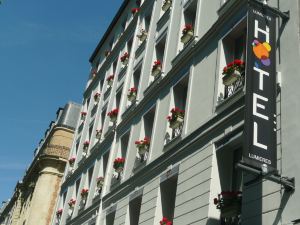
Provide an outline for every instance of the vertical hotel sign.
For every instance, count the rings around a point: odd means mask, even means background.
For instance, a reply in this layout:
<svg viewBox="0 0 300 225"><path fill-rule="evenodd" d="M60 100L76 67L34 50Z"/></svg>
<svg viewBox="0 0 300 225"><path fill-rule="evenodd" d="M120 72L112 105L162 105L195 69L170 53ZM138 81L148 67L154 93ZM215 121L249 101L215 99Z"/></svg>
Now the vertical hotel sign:
<svg viewBox="0 0 300 225"><path fill-rule="evenodd" d="M247 47L246 80L246 105L245 128L245 144L243 154L243 158L245 163L253 167L261 168L264 163L269 167L276 169L277 160L276 151L276 64L276 17L272 12L268 10L268 7L262 4L256 3L250 1L248 10Z"/></svg>

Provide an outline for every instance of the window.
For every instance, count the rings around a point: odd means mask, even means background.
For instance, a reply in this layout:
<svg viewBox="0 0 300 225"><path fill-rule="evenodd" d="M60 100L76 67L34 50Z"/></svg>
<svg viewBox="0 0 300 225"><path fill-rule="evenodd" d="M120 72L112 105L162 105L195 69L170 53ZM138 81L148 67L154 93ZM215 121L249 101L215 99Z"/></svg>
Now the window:
<svg viewBox="0 0 300 225"><path fill-rule="evenodd" d="M138 225L139 223L140 212L142 200L142 196L140 196L136 198L129 202L129 213L130 225Z"/></svg>
<svg viewBox="0 0 300 225"><path fill-rule="evenodd" d="M137 88L139 87L140 78L141 74L141 66L140 66L134 71L133 76L133 86Z"/></svg>
<svg viewBox="0 0 300 225"><path fill-rule="evenodd" d="M169 142L176 137L181 135L183 129L183 125L185 116L185 111L187 98L188 84L189 80L189 76L187 75L176 84L173 88L173 96L171 97L171 101L170 110L167 118L168 122L168 126L165 138L165 144Z"/></svg>
<svg viewBox="0 0 300 225"><path fill-rule="evenodd" d="M88 187L90 187L91 186L91 182L93 175L94 166L92 166L88 171Z"/></svg>
<svg viewBox="0 0 300 225"><path fill-rule="evenodd" d="M106 152L103 156L103 162L102 167L103 165L103 175L106 176L106 172L108 163L109 156L109 152Z"/></svg>
<svg viewBox="0 0 300 225"><path fill-rule="evenodd" d="M78 193L80 185L80 179L78 179L75 184L76 196L78 196Z"/></svg>
<svg viewBox="0 0 300 225"><path fill-rule="evenodd" d="M191 0L189 1L188 1L184 8L183 15L180 32L181 38L181 47L182 47L190 41L194 35L195 31L196 24L196 20L197 4L198 0ZM187 31L185 32L182 31Z"/></svg>
<svg viewBox="0 0 300 225"><path fill-rule="evenodd" d="M244 86L245 80L244 65L238 66L239 69L232 71L227 68L232 67L233 63L239 61L244 63L246 56L246 35L247 31L246 26L246 21L244 20L236 25L226 36L222 41L222 47L220 53L220 68L219 73L220 79L219 86L220 84L219 93L219 102L229 97L235 93L239 90Z"/></svg>
<svg viewBox="0 0 300 225"><path fill-rule="evenodd" d="M114 225L114 223L116 211L115 211L111 212L111 213L106 215L106 225Z"/></svg>
<svg viewBox="0 0 300 225"><path fill-rule="evenodd" d="M178 176L176 175L171 177L165 181L161 183L160 187L161 195L161 201L162 211L163 217L166 217L169 221L173 221L174 216L175 202L176 198L177 184Z"/></svg>
<svg viewBox="0 0 300 225"><path fill-rule="evenodd" d="M102 110L101 117L101 122L102 130L104 128L104 124L107 110L107 108L105 108Z"/></svg>
<svg viewBox="0 0 300 225"><path fill-rule="evenodd" d="M154 120L155 116L155 113L156 107L153 107L152 109L147 112L147 114L145 114L143 118L144 124L144 130L145 136L151 138L153 129Z"/></svg>
<svg viewBox="0 0 300 225"><path fill-rule="evenodd" d="M133 38L131 38L127 43L128 54L130 55L131 53L132 46L133 42Z"/></svg>
<svg viewBox="0 0 300 225"><path fill-rule="evenodd" d="M165 49L166 41L166 35L164 35L164 37L160 40L159 41L156 45L155 48L155 53L156 53L154 58L154 62L156 60L161 60L159 61L163 62Z"/></svg>
<svg viewBox="0 0 300 225"><path fill-rule="evenodd" d="M88 139L91 140L93 130L94 122L93 120L90 124L89 129L89 134Z"/></svg>
<svg viewBox="0 0 300 225"><path fill-rule="evenodd" d="M121 88L116 95L116 108L120 109L118 108L120 108L120 104L122 93L123 88Z"/></svg>
<svg viewBox="0 0 300 225"><path fill-rule="evenodd" d="M193 25L194 28L195 26L196 15L197 9L197 4L198 0L192 0L190 1L189 1L185 7L184 12L184 24L189 24Z"/></svg>
<svg viewBox="0 0 300 225"><path fill-rule="evenodd" d="M128 132L121 137L121 147L120 145L121 151L121 156L122 158L126 158L127 151L129 139L130 133L130 131Z"/></svg>
<svg viewBox="0 0 300 225"><path fill-rule="evenodd" d="M90 98L88 98L86 102L87 103L86 106L87 111L89 106L90 100Z"/></svg>
<svg viewBox="0 0 300 225"><path fill-rule="evenodd" d="M243 183L242 176L242 172L240 169L236 168L236 164L242 160L242 148L235 149L229 148L224 148L217 150L217 161L221 188L221 192L218 196L219 201L226 197L226 201L222 204L221 217L221 224L225 224L225 221L229 222L230 221L239 221L241 212L242 189ZM230 224L239 224L237 223L227 223Z"/></svg>

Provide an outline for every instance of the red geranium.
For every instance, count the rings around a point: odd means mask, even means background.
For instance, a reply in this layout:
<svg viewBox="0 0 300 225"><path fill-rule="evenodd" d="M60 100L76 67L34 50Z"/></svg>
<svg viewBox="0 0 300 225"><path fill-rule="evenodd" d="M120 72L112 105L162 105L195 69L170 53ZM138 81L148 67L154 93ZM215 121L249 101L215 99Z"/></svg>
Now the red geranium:
<svg viewBox="0 0 300 225"><path fill-rule="evenodd" d="M145 146L149 146L150 144L150 138L146 137L143 138L145 139L135 141L135 143L137 146L138 147Z"/></svg>
<svg viewBox="0 0 300 225"><path fill-rule="evenodd" d="M109 81L114 80L114 74L113 74L109 76L108 76L106 80Z"/></svg>
<svg viewBox="0 0 300 225"><path fill-rule="evenodd" d="M185 114L185 111L180 109L181 108L175 107L173 108L172 108L170 112L171 112L171 115L167 116L167 120L170 122L172 122L172 121L176 120L177 117L181 117L183 118Z"/></svg>
<svg viewBox="0 0 300 225"><path fill-rule="evenodd" d="M127 58L128 60L129 56L128 52L125 52L120 58L121 62L124 62Z"/></svg>
<svg viewBox="0 0 300 225"><path fill-rule="evenodd" d="M88 195L89 189L87 188L83 188L81 191L81 197L86 197Z"/></svg>
<svg viewBox="0 0 300 225"><path fill-rule="evenodd" d="M101 94L98 92L97 91L94 95L94 99L95 99L99 98Z"/></svg>
<svg viewBox="0 0 300 225"><path fill-rule="evenodd" d="M152 71L158 68L159 67L163 66L162 65L161 61L157 59L158 60L154 61L154 64L152 68Z"/></svg>
<svg viewBox="0 0 300 225"><path fill-rule="evenodd" d="M165 217L164 216L160 222L160 225L172 225L172 223L173 222L169 221L169 219Z"/></svg>
<svg viewBox="0 0 300 225"><path fill-rule="evenodd" d="M87 114L87 112L83 112L85 111L81 112L81 116L86 116Z"/></svg>
<svg viewBox="0 0 300 225"><path fill-rule="evenodd" d="M124 167L125 159L123 158L116 158L114 161L113 167L114 169L123 168Z"/></svg>
<svg viewBox="0 0 300 225"><path fill-rule="evenodd" d="M74 156L69 159L69 164L71 164L71 165L75 162L76 158L76 156L75 158Z"/></svg>
<svg viewBox="0 0 300 225"><path fill-rule="evenodd" d="M60 217L62 215L63 211L63 209L61 208L59 209L58 209L56 213L57 217Z"/></svg>
<svg viewBox="0 0 300 225"><path fill-rule="evenodd" d="M235 59L234 61L230 63L226 66L223 69L223 70L222 74L225 75L229 75L231 74L236 70L240 72L243 72L245 67L245 62L239 59Z"/></svg>
<svg viewBox="0 0 300 225"><path fill-rule="evenodd" d="M193 28L192 24L186 24L183 30L182 31L183 36L184 34L188 33L188 32L193 30Z"/></svg>
<svg viewBox="0 0 300 225"><path fill-rule="evenodd" d="M73 207L75 205L76 201L75 199L71 198L68 203L69 207Z"/></svg>
<svg viewBox="0 0 300 225"><path fill-rule="evenodd" d="M109 116L110 117L117 116L119 111L117 107L116 109L114 109L106 114Z"/></svg>
<svg viewBox="0 0 300 225"><path fill-rule="evenodd" d="M135 93L137 93L137 89L134 87L133 87L128 90L130 94Z"/></svg>
<svg viewBox="0 0 300 225"><path fill-rule="evenodd" d="M138 12L139 12L140 9L138 8L132 8L131 13L134 14Z"/></svg>

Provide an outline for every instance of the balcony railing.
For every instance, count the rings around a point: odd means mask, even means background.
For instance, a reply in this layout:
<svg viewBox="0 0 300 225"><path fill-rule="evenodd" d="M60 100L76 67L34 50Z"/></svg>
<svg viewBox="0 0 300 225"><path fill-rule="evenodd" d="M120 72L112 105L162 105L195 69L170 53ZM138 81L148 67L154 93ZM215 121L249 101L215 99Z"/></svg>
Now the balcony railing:
<svg viewBox="0 0 300 225"><path fill-rule="evenodd" d="M240 77L241 78L239 78L234 82L230 85L225 85L224 95L224 99L229 98L231 96L239 90L244 87L245 83L245 73L242 73Z"/></svg>

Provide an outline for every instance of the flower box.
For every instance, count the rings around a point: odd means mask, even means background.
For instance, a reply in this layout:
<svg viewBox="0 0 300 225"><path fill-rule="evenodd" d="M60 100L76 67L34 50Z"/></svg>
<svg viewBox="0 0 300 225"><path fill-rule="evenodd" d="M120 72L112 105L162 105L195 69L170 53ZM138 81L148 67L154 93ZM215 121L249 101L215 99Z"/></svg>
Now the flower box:
<svg viewBox="0 0 300 225"><path fill-rule="evenodd" d="M69 163L72 168L74 165L74 163L76 159L76 157L72 157L69 159Z"/></svg>
<svg viewBox="0 0 300 225"><path fill-rule="evenodd" d="M221 211L221 217L224 218L231 218L240 215L241 211L242 193L243 192L237 191L238 192L230 191L224 191L220 193L222 194L218 194L218 198L215 198L214 200L214 204L217 206L215 207Z"/></svg>
<svg viewBox="0 0 300 225"><path fill-rule="evenodd" d="M222 73L223 77L222 79L225 86L230 86L232 85L241 78L245 68L245 63L241 60L237 59L225 66Z"/></svg>
<svg viewBox="0 0 300 225"><path fill-rule="evenodd" d="M156 60L154 63L153 68L152 66L152 71L151 75L155 77L161 74L162 69L162 65L160 60Z"/></svg>
<svg viewBox="0 0 300 225"><path fill-rule="evenodd" d="M182 125L184 121L184 117L180 116L177 116L174 120L170 121L170 125L168 126L172 129L175 129L180 127Z"/></svg>
<svg viewBox="0 0 300 225"><path fill-rule="evenodd" d="M86 150L88 149L90 142L88 140L84 142L83 145L83 149Z"/></svg>
<svg viewBox="0 0 300 225"><path fill-rule="evenodd" d="M89 191L89 189L88 188L84 188L82 189L80 195L81 193L81 198L84 199L86 199L88 195Z"/></svg>
<svg viewBox="0 0 300 225"><path fill-rule="evenodd" d="M128 92L127 97L130 102L134 102L136 99L137 93L137 89L134 87L133 87L129 89Z"/></svg>
<svg viewBox="0 0 300 225"><path fill-rule="evenodd" d="M110 88L113 84L114 78L114 74L113 74L109 76L108 76L106 80L109 87L110 85Z"/></svg>
<svg viewBox="0 0 300 225"><path fill-rule="evenodd" d="M120 58L121 61L124 66L126 66L128 64L129 60L129 56L128 52L125 52Z"/></svg>
<svg viewBox="0 0 300 225"><path fill-rule="evenodd" d="M97 188L102 188L104 184L104 177L98 177L97 180Z"/></svg>
<svg viewBox="0 0 300 225"><path fill-rule="evenodd" d="M148 34L147 33L144 29L141 29L140 32L141 33L136 36L139 38L140 42L142 42L146 40Z"/></svg>
<svg viewBox="0 0 300 225"><path fill-rule="evenodd" d="M172 225L172 222L167 218L165 217L164 216L160 222L160 225Z"/></svg>
<svg viewBox="0 0 300 225"><path fill-rule="evenodd" d="M117 121L117 118L119 110L117 108L115 109L114 109L107 114L110 118L110 121L114 123Z"/></svg>
<svg viewBox="0 0 300 225"><path fill-rule="evenodd" d="M141 161L145 161L144 160L145 153L149 151L150 141L151 140L147 137L145 137L145 138L141 140L135 141L135 144L138 150L138 152L141 158Z"/></svg>
<svg viewBox="0 0 300 225"><path fill-rule="evenodd" d="M68 204L70 208L74 208L76 201L75 199L71 198L68 203Z"/></svg>
<svg viewBox="0 0 300 225"><path fill-rule="evenodd" d="M162 8L163 11L166 11L170 8L172 4L172 0L164 0Z"/></svg>
<svg viewBox="0 0 300 225"><path fill-rule="evenodd" d="M124 158L116 158L114 161L113 168L114 168L116 173L118 173L118 178L116 179L119 179L120 175L124 168L125 160Z"/></svg>
<svg viewBox="0 0 300 225"><path fill-rule="evenodd" d="M57 210L56 214L57 218L60 218L62 216L63 210L62 208L61 208Z"/></svg>
<svg viewBox="0 0 300 225"><path fill-rule="evenodd" d="M183 30L182 29L182 33L181 42L185 44L189 42L192 38L194 35L193 26L190 24L186 24Z"/></svg>
<svg viewBox="0 0 300 225"><path fill-rule="evenodd" d="M171 109L171 115L168 116L167 119L169 122L169 127L172 129L176 129L182 126L182 125L184 121L184 116L185 112L179 108L177 107L173 107L175 108Z"/></svg>
<svg viewBox="0 0 300 225"><path fill-rule="evenodd" d="M98 130L97 128L96 133L96 139L101 139L102 131L102 129L100 129Z"/></svg>
<svg viewBox="0 0 300 225"><path fill-rule="evenodd" d="M98 92L97 91L94 95L94 100L97 104L99 102L101 94Z"/></svg>
<svg viewBox="0 0 300 225"><path fill-rule="evenodd" d="M85 111L81 112L81 120L85 120L87 113L88 112L83 112Z"/></svg>

